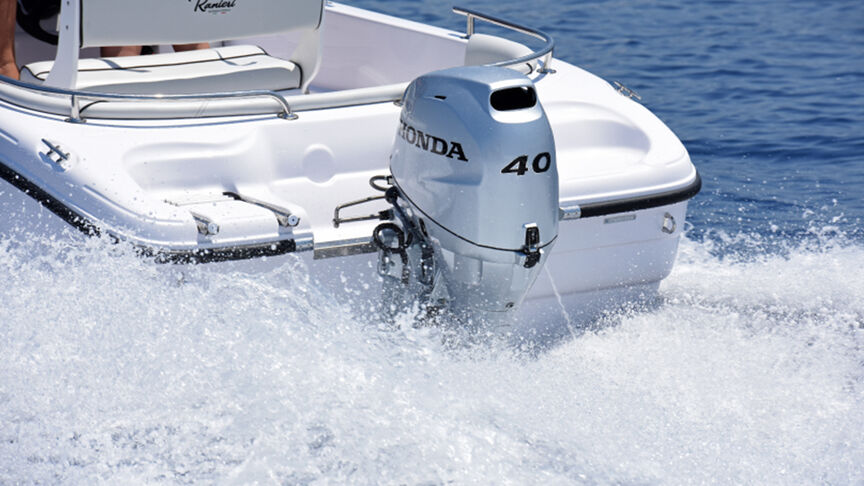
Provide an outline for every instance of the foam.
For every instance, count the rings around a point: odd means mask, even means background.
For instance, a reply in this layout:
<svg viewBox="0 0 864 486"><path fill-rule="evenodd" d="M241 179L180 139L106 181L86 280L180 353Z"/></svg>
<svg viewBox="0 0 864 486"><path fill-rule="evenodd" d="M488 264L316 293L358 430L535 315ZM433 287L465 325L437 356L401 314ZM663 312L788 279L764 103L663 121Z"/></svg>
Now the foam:
<svg viewBox="0 0 864 486"><path fill-rule="evenodd" d="M716 256L711 244L685 240L674 273L662 284L660 305L607 315L589 332L551 344L539 355L525 354L497 340L455 344L441 329L415 328L405 315L399 328L360 315L367 310L338 302L311 283L300 259L261 274L217 273L207 266L181 267L154 264L98 240L80 243L6 241L0 244L0 270L7 278L0 292L0 424L0 482L124 483L129 482L332 483L506 483L854 483L863 480L864 392L864 274L864 247L844 243L741 256Z"/></svg>

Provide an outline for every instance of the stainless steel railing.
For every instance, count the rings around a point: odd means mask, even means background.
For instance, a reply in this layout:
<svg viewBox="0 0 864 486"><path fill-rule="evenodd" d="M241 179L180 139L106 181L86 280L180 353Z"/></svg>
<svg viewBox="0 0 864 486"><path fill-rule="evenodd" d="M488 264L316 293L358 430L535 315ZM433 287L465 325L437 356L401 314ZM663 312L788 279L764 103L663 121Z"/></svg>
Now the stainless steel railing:
<svg viewBox="0 0 864 486"><path fill-rule="evenodd" d="M90 93L77 91L71 92L71 115L68 121L75 122L83 121L80 117L80 99L96 101L110 101L115 98L124 101L174 101L212 101L224 99L272 98L278 103L282 110L276 115L284 119L292 120L298 117L291 109L290 105L285 97L276 92L268 90L245 90L247 91L224 92L200 94L154 95L114 95L103 93Z"/></svg>
<svg viewBox="0 0 864 486"><path fill-rule="evenodd" d="M292 112L290 105L285 97L273 91L265 90L253 90L199 94L165 94L149 95L98 93L41 86L31 84L7 78L5 83L24 89L59 96L70 96L70 115L66 121L80 123L84 121L80 113L88 107L81 108L81 101L104 102L116 101L133 102L160 101L211 101L226 99L271 98L277 101L281 108L278 117L288 119L296 119L297 115Z"/></svg>
<svg viewBox="0 0 864 486"><path fill-rule="evenodd" d="M527 55L515 59L502 61L490 64L488 66L509 66L533 61L538 59L543 58L543 65L538 71L542 73L552 73L556 72L551 68L551 62L555 44L553 38L542 31L526 27L495 17L491 16L469 9L457 6L453 8L453 13L467 16L466 36L469 37L475 33L475 20L478 19L486 22L495 25L542 40L544 44L541 48Z"/></svg>

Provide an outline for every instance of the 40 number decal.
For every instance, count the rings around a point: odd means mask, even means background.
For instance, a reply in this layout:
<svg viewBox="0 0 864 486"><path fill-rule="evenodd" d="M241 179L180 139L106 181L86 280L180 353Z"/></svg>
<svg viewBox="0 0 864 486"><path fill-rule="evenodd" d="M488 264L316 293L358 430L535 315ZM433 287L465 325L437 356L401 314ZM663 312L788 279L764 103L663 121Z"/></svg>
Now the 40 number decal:
<svg viewBox="0 0 864 486"><path fill-rule="evenodd" d="M523 155L516 158L501 170L501 173L505 174L514 173L519 176L526 174L529 170L528 165L528 155ZM543 152L534 157L531 167L535 173L542 173L547 171L551 166L551 155L547 152Z"/></svg>

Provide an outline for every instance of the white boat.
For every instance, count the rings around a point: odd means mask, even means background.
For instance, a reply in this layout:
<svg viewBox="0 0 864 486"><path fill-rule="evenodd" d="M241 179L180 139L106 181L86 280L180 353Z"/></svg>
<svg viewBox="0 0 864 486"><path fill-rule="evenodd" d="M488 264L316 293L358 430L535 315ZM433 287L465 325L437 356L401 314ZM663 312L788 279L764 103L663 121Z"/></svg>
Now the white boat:
<svg viewBox="0 0 864 486"><path fill-rule="evenodd" d="M223 265L229 260L273 267L292 253L306 260L311 276L338 292L354 292L398 306L416 298L428 304L512 316L525 328L590 314L607 302L655 291L675 260L688 200L700 190L701 181L683 145L667 126L620 88L553 56L554 40L540 31L466 9L453 8L468 19L466 32L456 32L322 0L177 0L157 3L123 0L64 0L58 24L58 48L19 32L20 82L0 77L0 164L3 235L24 224L33 233L61 234L63 225L129 243L158 261ZM99 59L97 47L112 45L155 45L155 55ZM540 45L535 50L513 40L473 31L484 23L497 24ZM173 53L170 44L207 41L211 49Z"/></svg>

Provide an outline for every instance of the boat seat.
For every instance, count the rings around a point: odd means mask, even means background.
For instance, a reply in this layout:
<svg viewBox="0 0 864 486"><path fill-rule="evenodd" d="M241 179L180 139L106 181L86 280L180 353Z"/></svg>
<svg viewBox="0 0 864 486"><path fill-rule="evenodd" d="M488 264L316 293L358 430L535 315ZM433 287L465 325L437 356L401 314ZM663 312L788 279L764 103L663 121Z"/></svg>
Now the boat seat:
<svg viewBox="0 0 864 486"><path fill-rule="evenodd" d="M324 11L324 0L256 0L249 2L226 1L214 2L177 0L152 2L137 0L63 0L58 24L59 38L56 60L27 66L25 76L43 80L45 86L70 90L111 91L122 93L174 94L257 89L281 90L297 88L306 93L320 66L321 58L320 37ZM286 61L269 56L262 50L248 46L232 47L150 56L136 56L127 58L80 59L80 49L90 47L185 44L243 39L280 34L297 32L301 39Z"/></svg>
<svg viewBox="0 0 864 486"><path fill-rule="evenodd" d="M234 45L230 46L182 52L123 57L79 59L76 89L91 92L133 94L182 94L223 92L241 90L266 90L279 91L300 88L302 73L300 67L295 63L269 56L262 48L250 45ZM38 84L44 82L54 65L54 61L42 61L25 65L21 72L21 80Z"/></svg>

